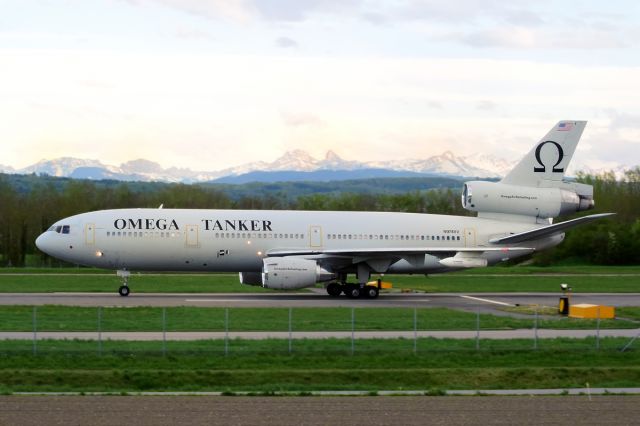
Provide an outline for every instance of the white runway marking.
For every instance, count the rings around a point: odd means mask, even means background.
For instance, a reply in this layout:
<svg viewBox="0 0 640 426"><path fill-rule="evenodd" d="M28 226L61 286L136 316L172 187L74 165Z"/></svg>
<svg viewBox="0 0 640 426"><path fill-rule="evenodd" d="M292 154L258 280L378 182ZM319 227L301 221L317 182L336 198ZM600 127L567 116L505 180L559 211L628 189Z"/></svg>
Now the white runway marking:
<svg viewBox="0 0 640 426"><path fill-rule="evenodd" d="M483 298L473 297L474 296L461 295L460 297L472 300L480 301L482 302L500 305L505 306L514 306L513 304L497 301Z"/></svg>
<svg viewBox="0 0 640 426"><path fill-rule="evenodd" d="M236 303L251 302L263 302L262 300L258 299L234 299L221 298L217 299L185 299L185 302L232 302Z"/></svg>

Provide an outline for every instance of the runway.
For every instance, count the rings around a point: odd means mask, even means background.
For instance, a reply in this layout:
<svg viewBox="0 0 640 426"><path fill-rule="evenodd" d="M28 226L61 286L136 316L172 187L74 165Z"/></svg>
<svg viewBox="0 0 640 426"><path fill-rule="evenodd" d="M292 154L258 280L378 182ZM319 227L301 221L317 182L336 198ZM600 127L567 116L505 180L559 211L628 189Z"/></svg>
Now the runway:
<svg viewBox="0 0 640 426"><path fill-rule="evenodd" d="M143 306L168 307L183 306L216 307L281 307L285 308L318 307L440 307L456 309L490 311L496 313L505 313L498 308L522 305L557 306L560 293L382 293L378 299L349 299L343 296L336 298L330 297L320 288L312 292L298 293L213 293L209 294L159 293L133 293L126 298L113 293L0 293L0 305L20 305L35 306L46 305L122 307ZM572 295L572 303L588 303L619 307L626 306L640 306L640 293L581 293Z"/></svg>

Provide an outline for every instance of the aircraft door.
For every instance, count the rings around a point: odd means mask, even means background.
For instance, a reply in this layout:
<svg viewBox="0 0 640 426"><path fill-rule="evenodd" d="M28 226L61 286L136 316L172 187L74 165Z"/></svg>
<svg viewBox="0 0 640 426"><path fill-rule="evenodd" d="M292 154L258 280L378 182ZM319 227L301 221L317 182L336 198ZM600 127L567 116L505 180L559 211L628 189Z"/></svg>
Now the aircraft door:
<svg viewBox="0 0 640 426"><path fill-rule="evenodd" d="M322 231L321 226L310 226L310 246L313 247L321 247L322 245Z"/></svg>
<svg viewBox="0 0 640 426"><path fill-rule="evenodd" d="M475 228L465 228L464 232L465 232L464 236L465 240L465 247L475 247L476 245L476 232Z"/></svg>
<svg viewBox="0 0 640 426"><path fill-rule="evenodd" d="M85 244L88 245L94 245L95 243L95 224L90 223L92 224L85 224L84 234L85 236Z"/></svg>
<svg viewBox="0 0 640 426"><path fill-rule="evenodd" d="M199 232L198 225L187 225L186 228L186 246L189 247L199 247Z"/></svg>

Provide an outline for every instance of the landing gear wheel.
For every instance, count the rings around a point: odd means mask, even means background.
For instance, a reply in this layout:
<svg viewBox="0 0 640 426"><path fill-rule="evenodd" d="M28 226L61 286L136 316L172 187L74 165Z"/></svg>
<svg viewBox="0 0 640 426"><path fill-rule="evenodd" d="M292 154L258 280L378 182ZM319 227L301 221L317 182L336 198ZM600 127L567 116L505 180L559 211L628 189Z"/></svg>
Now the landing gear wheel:
<svg viewBox="0 0 640 426"><path fill-rule="evenodd" d="M361 289L359 285L348 285L346 289L345 288L345 293L348 297L352 299L356 299L360 297L362 293Z"/></svg>
<svg viewBox="0 0 640 426"><path fill-rule="evenodd" d="M366 286L364 291L364 295L368 298L373 299L377 298L379 294L379 291L377 287L371 286Z"/></svg>
<svg viewBox="0 0 640 426"><path fill-rule="evenodd" d="M127 296L131 293L128 287L129 286L123 285L121 287L120 285L118 292L120 295L121 296Z"/></svg>
<svg viewBox="0 0 640 426"><path fill-rule="evenodd" d="M342 293L342 286L336 283L331 283L327 285L326 290L329 295L333 297L337 297L341 295Z"/></svg>

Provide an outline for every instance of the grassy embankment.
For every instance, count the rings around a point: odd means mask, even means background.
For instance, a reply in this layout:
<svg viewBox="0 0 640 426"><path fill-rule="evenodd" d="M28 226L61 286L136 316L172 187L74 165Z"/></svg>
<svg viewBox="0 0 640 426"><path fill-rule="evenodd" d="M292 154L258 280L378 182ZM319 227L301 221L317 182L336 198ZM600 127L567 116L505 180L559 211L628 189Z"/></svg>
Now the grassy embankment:
<svg viewBox="0 0 640 426"><path fill-rule="evenodd" d="M231 340L229 356L225 356L220 341L182 342L168 342L167 356L160 355L158 342L119 342L118 355L108 354L99 357L95 351L95 342L91 343L92 354L86 346L89 342L67 341L50 342L60 351L47 355L0 355L0 392L25 391L188 391L251 391L255 392L328 390L437 389L560 388L584 387L587 382L594 387L640 387L640 352L637 348L622 352L618 351L629 339L603 339L599 350L595 350L594 339L558 339L541 342L538 350L532 350L531 340L481 341L481 350L475 351L475 340L419 339L417 355L412 352L413 341L400 339L356 341L356 353L350 356L350 341L346 339L331 339L322 342L310 340L295 341L293 355L286 354L287 340L253 341ZM28 342L12 342L16 350L29 350Z"/></svg>
<svg viewBox="0 0 640 426"><path fill-rule="evenodd" d="M101 308L100 314L97 307L39 306L37 310L37 331L97 331L99 317L101 331L162 331L163 307L113 307ZM165 311L166 331L225 331L225 308L183 307L166 307ZM229 318L228 327L230 331L289 331L289 308L228 308ZM351 319L351 308L292 308L292 330L297 331L350 331L352 326ZM384 308L355 308L355 330L414 330L414 308ZM418 308L416 312L417 330L476 330L477 313L443 308ZM33 306L0 306L0 331L33 331ZM480 329L529 329L534 327L534 318L525 319L485 314L480 314ZM596 329L597 320L575 319L559 316L551 319L539 318L537 328L564 329ZM638 328L637 322L618 319L600 321L600 328ZM626 318L640 319L640 308L618 308L618 315Z"/></svg>
<svg viewBox="0 0 640 426"><path fill-rule="evenodd" d="M640 292L640 267L566 266L552 267L497 267L477 269L448 274L426 276L420 275L407 276L389 275L383 278L393 283L395 289L407 289L431 292L558 292L560 283L567 283L573 287L574 292ZM84 268L51 268L47 269L25 268L0 268L0 292L98 292L115 293L120 283L114 272ZM130 285L133 293L166 292L210 293L237 292L273 292L259 287L240 285L237 274L134 274L130 277Z"/></svg>

